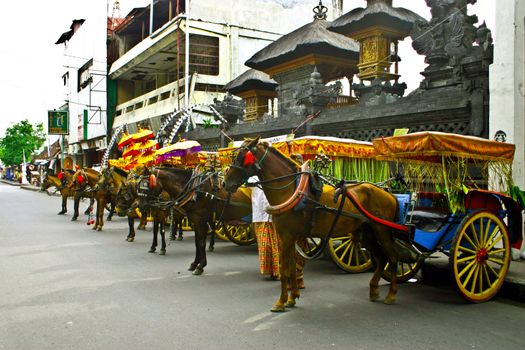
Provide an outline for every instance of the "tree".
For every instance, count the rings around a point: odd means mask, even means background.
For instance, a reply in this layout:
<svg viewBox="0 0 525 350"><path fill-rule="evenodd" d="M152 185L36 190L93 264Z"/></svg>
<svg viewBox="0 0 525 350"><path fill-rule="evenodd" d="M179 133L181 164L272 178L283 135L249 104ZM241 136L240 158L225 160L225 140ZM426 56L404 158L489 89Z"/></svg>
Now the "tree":
<svg viewBox="0 0 525 350"><path fill-rule="evenodd" d="M5 137L0 139L0 159L7 165L12 165L21 164L23 161L23 154L25 151L26 159L36 150L40 148L46 139L46 135L44 131L43 123L38 123L34 126L26 119L13 125L6 130Z"/></svg>

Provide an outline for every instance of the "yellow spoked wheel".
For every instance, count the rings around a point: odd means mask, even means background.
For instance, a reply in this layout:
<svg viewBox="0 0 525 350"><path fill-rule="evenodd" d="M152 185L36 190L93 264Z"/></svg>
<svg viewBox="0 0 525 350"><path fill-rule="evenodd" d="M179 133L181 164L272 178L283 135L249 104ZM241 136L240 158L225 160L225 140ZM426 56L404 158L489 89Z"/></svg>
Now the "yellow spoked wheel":
<svg viewBox="0 0 525 350"><path fill-rule="evenodd" d="M254 233L250 224L244 225L222 225L226 227L225 236L232 242L238 245L242 245L242 246L255 244L256 240L256 237Z"/></svg>
<svg viewBox="0 0 525 350"><path fill-rule="evenodd" d="M404 283L414 277L420 269L422 265L423 261L421 260L414 263L410 263L398 262L396 277L396 281L399 283ZM391 264L387 263L382 273L382 278L391 283L392 278L392 274L390 270L390 265Z"/></svg>
<svg viewBox="0 0 525 350"><path fill-rule="evenodd" d="M215 224L216 230L215 228L215 233L218 238L222 240L227 241L229 240L225 233L225 230L223 225L218 220Z"/></svg>
<svg viewBox="0 0 525 350"><path fill-rule="evenodd" d="M322 242L323 242L321 238L313 237L308 237L296 242L296 249L301 255L307 259L312 259L320 254L322 248Z"/></svg>
<svg viewBox="0 0 525 350"><path fill-rule="evenodd" d="M332 238L328 241L328 250L333 262L344 271L350 273L360 273L369 270L372 266L372 261L368 252L362 249L362 246L359 240L353 235L349 234L348 236Z"/></svg>
<svg viewBox="0 0 525 350"><path fill-rule="evenodd" d="M507 274L510 262L510 241L506 226L498 217L490 212L481 210L475 212L465 217L456 234L450 250L449 264L458 290L462 297L471 302L478 303L489 300L496 295L503 283Z"/></svg>

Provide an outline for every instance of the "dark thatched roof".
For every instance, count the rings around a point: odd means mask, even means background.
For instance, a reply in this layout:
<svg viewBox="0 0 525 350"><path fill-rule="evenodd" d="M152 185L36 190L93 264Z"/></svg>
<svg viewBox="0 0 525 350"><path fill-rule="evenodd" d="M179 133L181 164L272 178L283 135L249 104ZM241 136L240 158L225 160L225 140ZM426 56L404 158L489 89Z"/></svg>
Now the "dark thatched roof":
<svg viewBox="0 0 525 350"><path fill-rule="evenodd" d="M374 23L394 28L407 33L411 31L414 22L418 20L422 21L426 23L427 21L416 13L404 8L395 8L380 2L369 4L366 8L357 8L334 20L328 27L329 30L346 35L369 27Z"/></svg>
<svg viewBox="0 0 525 350"><path fill-rule="evenodd" d="M269 77L266 73L253 69L249 69L234 79L224 86L224 89L232 94L236 94L242 92L253 89L269 91L274 91L278 85L278 83Z"/></svg>
<svg viewBox="0 0 525 350"><path fill-rule="evenodd" d="M259 70L263 70L300 57L310 54L319 54L341 58L358 60L359 54L359 44L352 39L330 31L326 29L330 22L323 20L314 20L314 21L290 33L283 36L255 54L244 65Z"/></svg>

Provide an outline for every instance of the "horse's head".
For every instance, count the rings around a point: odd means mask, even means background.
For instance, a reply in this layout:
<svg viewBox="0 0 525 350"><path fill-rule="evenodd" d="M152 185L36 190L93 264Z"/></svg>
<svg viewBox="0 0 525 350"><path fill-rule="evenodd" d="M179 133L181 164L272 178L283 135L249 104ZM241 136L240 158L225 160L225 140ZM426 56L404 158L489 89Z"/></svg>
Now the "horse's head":
<svg viewBox="0 0 525 350"><path fill-rule="evenodd" d="M51 175L46 172L44 176L43 180L41 184L41 191L45 191L49 188L54 185L50 180L49 177Z"/></svg>
<svg viewBox="0 0 525 350"><path fill-rule="evenodd" d="M122 217L127 215L127 214L133 205L137 197L136 186L136 180L130 180L122 185L119 189L117 196L116 204L115 209L118 215Z"/></svg>
<svg viewBox="0 0 525 350"><path fill-rule="evenodd" d="M258 153L258 145L260 137L256 137L258 138L245 140L235 155L229 168L226 172L224 182L225 189L229 192L234 192L251 177L257 174L260 160L254 155Z"/></svg>
<svg viewBox="0 0 525 350"><path fill-rule="evenodd" d="M97 189L105 189L109 186L112 181L112 168L102 168L97 180L97 184L96 185Z"/></svg>

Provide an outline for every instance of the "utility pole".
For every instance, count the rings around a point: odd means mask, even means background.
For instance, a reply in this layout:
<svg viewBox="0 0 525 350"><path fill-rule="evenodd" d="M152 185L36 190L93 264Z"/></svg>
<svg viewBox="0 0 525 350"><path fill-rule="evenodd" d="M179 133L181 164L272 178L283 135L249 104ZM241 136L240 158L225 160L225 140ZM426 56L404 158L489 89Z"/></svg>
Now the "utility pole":
<svg viewBox="0 0 525 350"><path fill-rule="evenodd" d="M189 19L190 21L189 12L189 0L185 0L185 17L186 21L185 28L185 73L184 71L185 77L185 82L184 89L185 87L184 102L185 108L189 108L189 50L190 45L189 40Z"/></svg>

